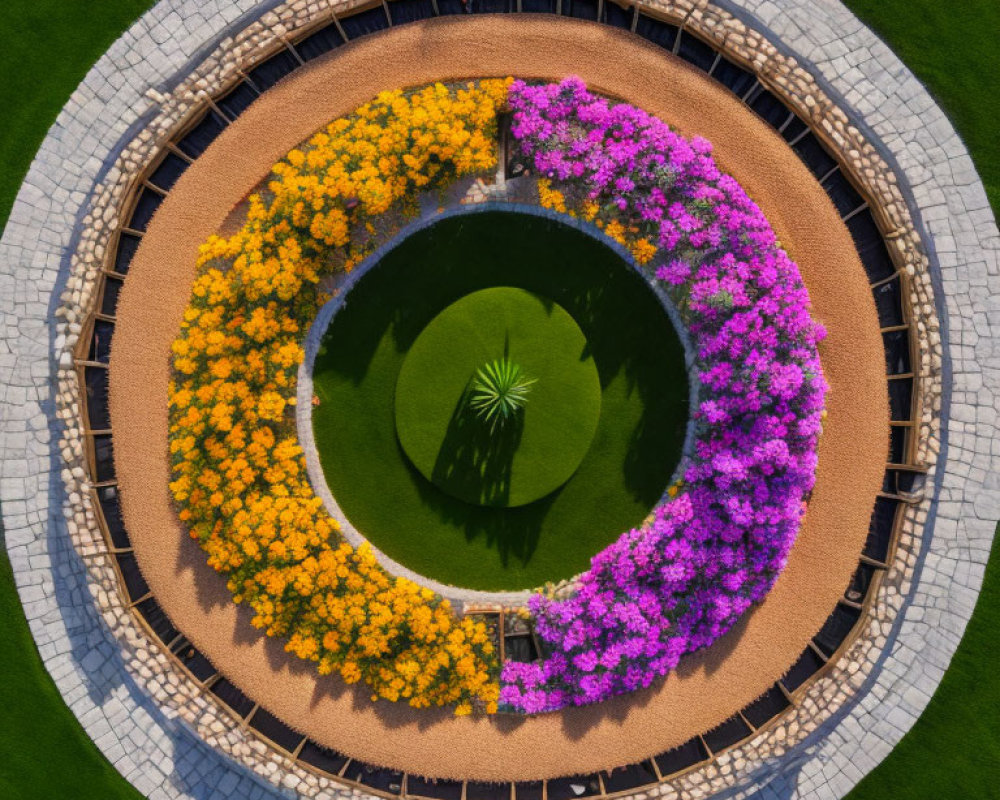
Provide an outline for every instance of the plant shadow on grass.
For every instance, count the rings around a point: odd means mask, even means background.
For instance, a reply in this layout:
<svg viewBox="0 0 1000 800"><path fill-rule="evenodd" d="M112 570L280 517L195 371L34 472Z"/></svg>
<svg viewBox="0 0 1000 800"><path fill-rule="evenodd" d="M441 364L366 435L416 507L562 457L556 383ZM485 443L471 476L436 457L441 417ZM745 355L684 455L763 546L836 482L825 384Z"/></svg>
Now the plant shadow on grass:
<svg viewBox="0 0 1000 800"><path fill-rule="evenodd" d="M503 508L509 502L514 457L523 434L524 419L522 414L516 414L506 421L495 426L480 418L471 406L471 388L467 388L456 404L439 451L432 473L432 482L460 499L477 497L482 505Z"/></svg>
<svg viewBox="0 0 1000 800"><path fill-rule="evenodd" d="M449 496L421 476L411 464L407 463L407 467L415 476L422 501L439 516L442 522L460 528L467 542L482 539L488 548L496 551L500 563L505 567L513 562L526 565L531 559L538 545L545 518L559 494L560 490L529 504L512 508L477 506ZM498 477L500 484L496 485L497 497L509 491L509 469L504 487L502 475ZM502 467L498 467L497 472L502 473ZM401 458L407 458L401 451Z"/></svg>
<svg viewBox="0 0 1000 800"><path fill-rule="evenodd" d="M630 527L638 525L663 494L681 452L687 418L688 383L681 344L663 307L644 279L609 248L581 232L544 218L504 211L449 218L409 236L356 284L324 337L326 351L315 361L314 380L322 401L312 419L326 479L346 516L387 555L441 581L479 588L522 588L569 576L585 568L591 556ZM468 293L495 286L520 287L563 307L581 328L597 368L602 392L601 416L592 447L568 482L551 494L527 505L504 509L478 507L451 497L414 469L396 439L393 407L396 376L415 339L439 312ZM471 552L450 554L439 525L479 545ZM476 447L461 440L463 422L455 419L454 471ZM449 556L455 564L441 566Z"/></svg>

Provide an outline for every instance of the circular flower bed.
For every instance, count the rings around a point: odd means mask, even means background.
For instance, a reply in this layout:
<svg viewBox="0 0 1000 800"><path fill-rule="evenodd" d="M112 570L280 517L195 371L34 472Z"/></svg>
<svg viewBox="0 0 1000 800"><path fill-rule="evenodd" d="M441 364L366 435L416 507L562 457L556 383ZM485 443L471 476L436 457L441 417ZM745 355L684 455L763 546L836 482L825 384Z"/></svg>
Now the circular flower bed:
<svg viewBox="0 0 1000 800"><path fill-rule="evenodd" d="M767 592L786 561L813 479L824 388L816 346L823 330L811 321L802 280L761 213L734 180L717 171L706 140L688 141L639 109L592 96L578 80L540 87L495 80L451 88L437 85L408 93L390 91L319 133L276 166L264 192L251 198L246 223L236 235L206 242L180 336L174 346L176 379L171 388L172 489L179 511L238 601L252 605L255 625L289 640L286 648L351 682L365 680L376 696L422 706L454 703L459 713L479 708L532 712L595 701L644 686L673 668L682 654L711 644ZM546 652L538 663L506 663L498 686L496 654L482 620L455 617L446 601L380 568L366 549L346 546L309 486L287 406L293 404L301 338L322 300L316 287L322 276L350 268L370 252L392 214L414 213L420 192L442 189L460 175L490 175L495 167L496 116L506 102L515 111L512 135L523 159L538 176L541 204L589 220L627 247L673 295L695 346L702 401L696 412L696 447L680 488L646 526L628 532L597 556L567 598L535 596L529 605Z"/></svg>

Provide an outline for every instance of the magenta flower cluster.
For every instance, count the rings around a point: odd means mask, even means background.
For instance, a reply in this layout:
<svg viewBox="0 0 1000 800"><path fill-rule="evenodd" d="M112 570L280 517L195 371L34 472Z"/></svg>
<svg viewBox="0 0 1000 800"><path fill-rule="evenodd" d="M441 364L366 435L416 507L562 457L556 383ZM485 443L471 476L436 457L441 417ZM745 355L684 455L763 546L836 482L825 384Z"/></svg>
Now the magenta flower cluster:
<svg viewBox="0 0 1000 800"><path fill-rule="evenodd" d="M528 603L544 653L533 663L507 662L502 671L500 701L504 710L531 713L590 703L645 687L675 668L683 655L707 646L731 629L742 614L764 597L787 562L814 479L825 390L817 347L826 332L810 318L808 295L797 268L780 246L764 215L734 179L719 172L706 139L687 140L644 111L590 94L579 79L569 79L555 85L511 85L512 133L523 160L567 197L567 211L587 207L603 225L615 220L627 230L659 245L649 278L668 288L683 316L695 354L700 403L694 411L694 451L684 466L682 490L656 508L651 523L628 532L595 557L572 596L560 600L535 594Z"/></svg>

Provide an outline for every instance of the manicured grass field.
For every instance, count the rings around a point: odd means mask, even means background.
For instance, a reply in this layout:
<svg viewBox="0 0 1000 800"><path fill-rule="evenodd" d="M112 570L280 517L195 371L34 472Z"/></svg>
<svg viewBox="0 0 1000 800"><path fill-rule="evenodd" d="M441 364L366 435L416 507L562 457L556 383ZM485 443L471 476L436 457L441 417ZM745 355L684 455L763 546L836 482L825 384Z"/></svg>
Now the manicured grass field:
<svg viewBox="0 0 1000 800"><path fill-rule="evenodd" d="M2 46L0 50L0 106L3 110L0 134L0 227L5 224L15 196L34 155L57 114L88 69L128 25L151 4L146 0L105 0L4 0L2 7ZM5 549L0 557L0 617L3 621L0 649L0 794L4 800L138 800L141 796L106 761L67 708L39 658L21 609Z"/></svg>
<svg viewBox="0 0 1000 800"><path fill-rule="evenodd" d="M315 436L327 480L346 517L376 546L402 564L442 582L474 589L526 589L582 571L595 553L645 517L663 493L679 458L687 419L688 385L681 346L663 307L643 279L608 248L572 228L533 216L493 212L448 219L407 238L361 279L330 326L314 371L315 390L322 403L313 412ZM593 358L601 382L600 416L593 441L572 477L557 490L532 503L509 509L472 505L442 491L416 469L400 448L395 425L397 376L417 337L447 306L473 292L495 286L519 287L552 301L568 312L586 337L586 356ZM535 352L524 364L538 372L537 400L544 403L557 375L551 371L546 389L543 352ZM532 407L526 409L525 438L529 438Z"/></svg>
<svg viewBox="0 0 1000 800"><path fill-rule="evenodd" d="M1000 796L1000 669L996 634L1000 626L1000 558L996 545L976 611L948 674L921 720L891 756L849 796L854 800L938 800L956 798L979 800ZM0 132L0 226L4 223L28 165L55 116L86 71L124 28L150 4L145 0L104 0L88 3L77 0L6 0L3 6L3 46L0 50L0 104L4 114ZM64 704L41 663L27 629L4 551L0 558L0 616L5 622L0 644L0 797L18 800L69 798L76 800L136 800L140 797L113 769L90 742ZM1000 107L996 31L1000 29L1000 6L993 0L964 0L960 3L942 3L938 0L847 0L847 5L874 27L938 97L969 145L996 212L1000 214L1000 141L996 135L996 109Z"/></svg>
<svg viewBox="0 0 1000 800"><path fill-rule="evenodd" d="M399 372L394 401L396 433L405 455L425 478L446 493L471 504L510 508L534 502L556 490L573 475L591 446L600 416L601 390L598 372L586 338L569 313L550 300L515 287L499 286L472 292L441 311L416 338ZM491 420L476 404L476 382L483 371L502 360L520 372L525 385L524 405L507 417L499 410Z"/></svg>
<svg viewBox="0 0 1000 800"><path fill-rule="evenodd" d="M0 106L3 112L0 128L0 164L4 165L0 183L0 226L4 223L22 180L47 130L89 68L131 22L153 4L147 0L100 0L96 2L81 0L4 0L2 7L3 20L0 53Z"/></svg>

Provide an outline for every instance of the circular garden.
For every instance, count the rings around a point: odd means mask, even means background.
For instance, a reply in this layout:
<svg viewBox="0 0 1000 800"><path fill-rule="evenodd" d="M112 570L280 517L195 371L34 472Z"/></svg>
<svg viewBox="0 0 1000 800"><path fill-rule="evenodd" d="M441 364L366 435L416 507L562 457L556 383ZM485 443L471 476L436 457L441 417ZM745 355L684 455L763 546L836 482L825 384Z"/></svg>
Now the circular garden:
<svg viewBox="0 0 1000 800"><path fill-rule="evenodd" d="M912 515L889 512L918 501L928 446L923 383L928 347L921 258L906 249L919 237L898 208L891 173L835 105L814 117L803 108L824 95L756 38L716 40L717 10L673 24L675 11L597 7L597 20L642 36L705 72L740 101L721 96L703 77L616 34L623 58L606 67L608 29L580 24L572 59L508 36L511 52L478 47L474 66L456 65L446 25L399 25L383 42L418 47L421 57L376 67L378 47L347 48L280 84L278 78L353 37L423 10L385 5L280 28L283 50L254 39L233 80L224 77L164 116L171 134L139 149L153 160L131 177L109 235L85 227L102 274L74 275L65 313L80 380L86 486L69 496L77 526L94 511L129 608L197 685L196 705L212 696L294 760L393 795L439 797L426 779L460 779L462 798L503 789L475 781L541 778L541 796L618 793L683 770L768 730L824 718L803 701L868 657L848 654L868 616ZM889 458L859 565L856 561L883 444L874 425L845 417L845 407L883 419L882 368L888 369ZM497 28L561 37L543 18L524 25L472 18L461 31L493 42ZM480 763L496 742L512 751L504 764ZM871 336L847 333L844 322L881 334L887 362ZM826 432L826 379L837 388ZM150 263L159 258L163 280L151 292ZM325 88L338 82L347 93L332 101ZM831 510L831 473L843 505ZM814 226L788 216L808 208Z"/></svg>
<svg viewBox="0 0 1000 800"><path fill-rule="evenodd" d="M502 710L529 714L594 703L647 687L677 667L682 656L711 645L768 593L786 563L814 482L826 387L817 348L826 331L813 320L803 279L759 208L737 182L717 168L707 139L686 139L647 111L591 92L579 78L539 84L506 78L384 92L287 153L248 202L240 231L204 242L191 298L173 350L170 445L178 512L238 601L252 605L255 626L287 640L286 649L351 683L365 681L378 697L419 707L449 704L459 714ZM646 517L672 470L681 433L684 389L666 315L649 289L586 236L508 216L439 223L389 252L346 300L348 312L334 322L316 366L325 412L315 425L329 483L365 534L385 541L388 550L450 579L496 586L510 563L520 564L519 583L568 574L590 554L590 566L565 585L533 594L522 613L542 643L540 657L501 662L499 643L486 618L454 611L448 599L379 563L367 542L349 544L309 482L294 422L301 343L338 278L372 259L386 240L466 181L467 192L497 173L500 116L511 114L505 168L515 165L533 204L601 231L676 305L691 344L699 385L692 446L677 483ZM472 567L475 548L492 550L484 567ZM590 358L599 374L602 394L598 408Z"/></svg>

